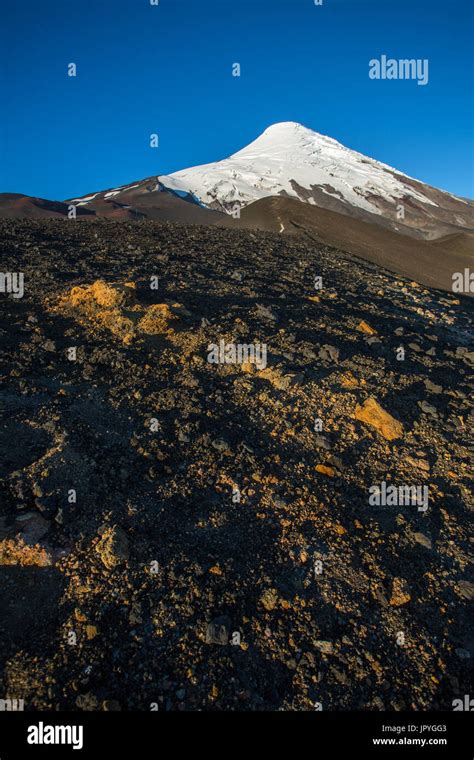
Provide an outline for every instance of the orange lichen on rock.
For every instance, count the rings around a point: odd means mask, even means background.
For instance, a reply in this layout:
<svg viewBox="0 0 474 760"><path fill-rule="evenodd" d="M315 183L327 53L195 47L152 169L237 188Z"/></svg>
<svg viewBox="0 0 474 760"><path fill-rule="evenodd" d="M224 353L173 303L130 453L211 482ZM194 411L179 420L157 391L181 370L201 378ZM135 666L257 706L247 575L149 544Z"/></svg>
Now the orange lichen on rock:
<svg viewBox="0 0 474 760"><path fill-rule="evenodd" d="M167 337L174 332L169 324L190 313L180 303L163 303L144 306L137 302L135 282L115 283L107 283L102 280L98 280L90 285L76 286L63 296L53 308L54 311L64 311L72 308L78 321L86 325L106 329L119 338L127 345L141 335L154 335L166 333Z"/></svg>
<svg viewBox="0 0 474 760"><path fill-rule="evenodd" d="M373 328L366 322L363 320L361 320L358 325L356 329L360 332L364 333L368 335L376 335L377 331Z"/></svg>
<svg viewBox="0 0 474 760"><path fill-rule="evenodd" d="M132 305L135 301L135 284L129 282L124 285L115 283L108 284L101 280L97 280L91 286L77 286L72 288L69 297L70 302L72 306L78 306L92 304L108 308L128 305Z"/></svg>
<svg viewBox="0 0 474 760"><path fill-rule="evenodd" d="M382 408L374 398L369 398L361 405L357 405L355 412L355 419L365 423L373 427L387 440L393 440L402 437L404 432L403 425Z"/></svg>
<svg viewBox="0 0 474 760"><path fill-rule="evenodd" d="M90 285L73 287L70 292L63 296L53 310L62 312L71 308L79 314L78 321L82 323L92 324L99 328L106 328L126 344L130 344L135 334L134 322L131 318L123 314L123 309L136 310L136 289L134 283L128 282L124 284L116 283L108 284L100 279Z"/></svg>
<svg viewBox="0 0 474 760"><path fill-rule="evenodd" d="M134 336L135 331L132 320L121 315L119 311L115 309L111 309L98 312L95 316L99 324L109 330L113 334L122 339L125 344L130 344Z"/></svg>
<svg viewBox="0 0 474 760"><path fill-rule="evenodd" d="M171 306L165 303L155 304L148 307L137 325L138 330L148 335L153 335L165 332L169 329L169 323L179 318L174 307L179 307L179 304L174 304Z"/></svg>
<svg viewBox="0 0 474 760"><path fill-rule="evenodd" d="M396 576L393 580L392 591L390 602L390 606L401 606L407 603L411 600L411 596L408 590L408 586L405 580Z"/></svg>
<svg viewBox="0 0 474 760"><path fill-rule="evenodd" d="M347 373L343 374L340 378L340 382L343 387L350 388L358 387L359 382L352 372L348 371Z"/></svg>
<svg viewBox="0 0 474 760"><path fill-rule="evenodd" d="M329 477L334 477L335 475L335 470L333 467L325 465L319 464L315 466L315 468L318 473L323 474Z"/></svg>
<svg viewBox="0 0 474 760"><path fill-rule="evenodd" d="M5 539L0 542L0 565L21 566L30 566L47 567L53 564L51 557L45 549L38 545L30 546L20 537L15 539Z"/></svg>

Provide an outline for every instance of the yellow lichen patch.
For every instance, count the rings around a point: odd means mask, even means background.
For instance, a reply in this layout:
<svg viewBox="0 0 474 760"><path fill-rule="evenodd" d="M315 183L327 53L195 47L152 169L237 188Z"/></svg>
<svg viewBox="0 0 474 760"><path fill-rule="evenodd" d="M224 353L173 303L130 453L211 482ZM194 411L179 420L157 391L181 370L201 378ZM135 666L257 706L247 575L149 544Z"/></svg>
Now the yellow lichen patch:
<svg viewBox="0 0 474 760"><path fill-rule="evenodd" d="M128 282L124 284L116 283L108 284L100 279L89 285L73 287L70 292L66 293L51 310L61 312L73 309L77 320L82 324L99 328L105 328L121 339L126 345L131 342L135 334L133 320L123 314L124 309L135 311L137 307L136 298L135 284Z"/></svg>
<svg viewBox="0 0 474 760"><path fill-rule="evenodd" d="M343 387L350 388L358 387L359 383L356 377L349 371L340 377L340 382Z"/></svg>
<svg viewBox="0 0 474 760"><path fill-rule="evenodd" d="M393 440L402 437L404 432L403 425L382 408L374 398L369 398L361 405L357 405L355 412L355 419L364 422L373 427L387 440Z"/></svg>
<svg viewBox="0 0 474 760"><path fill-rule="evenodd" d="M364 333L368 335L376 335L377 331L373 328L366 322L363 320L361 320L358 325L356 329L360 332Z"/></svg>
<svg viewBox="0 0 474 760"><path fill-rule="evenodd" d="M407 582L402 578L396 577L393 580L392 592L390 600L390 606L401 606L407 603L411 600L411 596L408 590Z"/></svg>
<svg viewBox="0 0 474 760"><path fill-rule="evenodd" d="M177 315L171 306L165 303L150 305L146 310L144 315L138 323L137 328L140 331L148 335L154 335L166 332L169 328L169 323L177 319Z"/></svg>
<svg viewBox="0 0 474 760"><path fill-rule="evenodd" d="M178 303L162 303L145 306L136 301L136 286L135 282L115 283L107 283L102 280L98 280L90 285L72 287L51 309L57 312L73 310L75 318L82 324L88 327L105 328L128 345L138 336L165 334L167 338L176 337L170 325L184 316L191 316L184 306ZM188 344L184 339L183 344L187 354L196 349L196 343Z"/></svg>
<svg viewBox="0 0 474 760"><path fill-rule="evenodd" d="M51 558L46 550L38 545L32 546L27 544L21 539L6 539L0 542L0 565L9 565L32 566L44 567L51 566L52 562Z"/></svg>
<svg viewBox="0 0 474 760"><path fill-rule="evenodd" d="M329 477L334 477L335 475L335 469L332 467L325 465L319 464L315 467L316 471Z"/></svg>
<svg viewBox="0 0 474 760"><path fill-rule="evenodd" d="M216 486L217 485L218 486L222 486L221 485L233 487L236 485L234 479L229 475L225 472L220 472L217 478Z"/></svg>
<svg viewBox="0 0 474 760"><path fill-rule="evenodd" d="M97 280L91 286L77 286L71 289L69 298L71 305L76 307L81 305L94 304L107 308L123 306L127 304L132 304L135 299L135 287L134 283L118 284L108 284L101 280Z"/></svg>
<svg viewBox="0 0 474 760"><path fill-rule="evenodd" d="M268 475L264 477L263 476L262 482L266 484L278 484L279 480L276 476L272 475Z"/></svg>
<svg viewBox="0 0 474 760"><path fill-rule="evenodd" d="M132 320L121 315L118 309L110 309L95 313L95 317L100 326L107 328L113 334L122 339L125 344L129 344L132 340L135 332Z"/></svg>

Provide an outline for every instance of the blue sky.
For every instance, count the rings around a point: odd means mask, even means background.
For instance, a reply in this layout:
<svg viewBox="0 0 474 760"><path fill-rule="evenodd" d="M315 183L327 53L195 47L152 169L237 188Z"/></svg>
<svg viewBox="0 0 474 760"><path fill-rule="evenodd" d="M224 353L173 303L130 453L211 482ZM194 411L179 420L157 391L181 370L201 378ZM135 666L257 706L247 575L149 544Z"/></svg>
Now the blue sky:
<svg viewBox="0 0 474 760"><path fill-rule="evenodd" d="M63 199L223 158L244 146L275 121L296 121L426 182L461 195L473 198L473 33L471 0L325 0L319 8L312 0L160 0L156 8L147 0L3 0L0 39L1 98L3 114L0 137L0 192L19 192L55 199ZM368 77L369 60L385 54L394 58L429 59L429 85L420 87L415 81L373 81ZM67 65L73 61L77 66L77 78L67 77ZM150 133L159 134L159 149L149 148ZM241 63L241 78L230 75L234 62Z"/></svg>

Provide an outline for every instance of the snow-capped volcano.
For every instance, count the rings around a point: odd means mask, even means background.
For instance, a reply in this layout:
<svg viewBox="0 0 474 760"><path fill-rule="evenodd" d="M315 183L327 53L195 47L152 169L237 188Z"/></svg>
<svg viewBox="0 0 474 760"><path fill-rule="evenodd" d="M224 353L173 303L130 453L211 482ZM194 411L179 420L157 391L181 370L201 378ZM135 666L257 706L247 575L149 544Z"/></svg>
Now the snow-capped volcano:
<svg viewBox="0 0 474 760"><path fill-rule="evenodd" d="M449 231L452 226L471 227L473 222L472 203L435 189L401 173L389 166L345 147L336 140L322 135L296 122L282 122L270 126L253 142L224 160L179 171L159 178L163 186L177 193L190 193L208 207L228 212L262 198L277 195L295 198L308 203L361 218L368 218L401 231L408 231L429 237Z"/></svg>
<svg viewBox="0 0 474 760"><path fill-rule="evenodd" d="M400 172L387 165L348 148L332 138L320 134L296 122L282 122L270 126L252 143L223 160L178 171L169 175L149 177L129 184L73 199L72 203L105 216L180 220L192 223L214 223L220 212L233 213L261 199L274 196L294 199L310 205L373 223L410 236L429 239L452 233L474 231L474 202L431 187Z"/></svg>
<svg viewBox="0 0 474 760"><path fill-rule="evenodd" d="M246 205L263 197L282 194L316 204L312 188L318 188L325 194L343 199L349 203L373 213L381 213L370 197L376 195L390 201L407 195L421 201L432 203L407 185L403 184L393 176L394 169L346 148L334 139L322 135L295 122L282 122L270 126L255 140L246 147L224 160L176 172L160 179L169 189L190 191L208 206L218 204L227 209L234 204Z"/></svg>

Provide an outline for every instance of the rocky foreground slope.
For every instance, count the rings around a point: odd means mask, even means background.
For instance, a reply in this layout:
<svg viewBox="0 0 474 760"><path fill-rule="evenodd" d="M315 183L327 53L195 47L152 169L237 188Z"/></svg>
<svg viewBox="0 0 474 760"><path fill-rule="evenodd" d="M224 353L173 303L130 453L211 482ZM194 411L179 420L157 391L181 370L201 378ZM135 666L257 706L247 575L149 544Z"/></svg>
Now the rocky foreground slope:
<svg viewBox="0 0 474 760"><path fill-rule="evenodd" d="M24 272L24 298L2 295L2 425L0 531L0 698L25 699L25 708L99 710L452 709L452 701L469 693L474 640L468 628L467 608L474 586L468 574L470 453L468 445L473 418L472 300L418 286L313 241L273 234L151 222L0 221L0 247L4 272ZM267 362L220 364L207 362L210 344L265 345ZM368 495L384 485L428 487L428 505L371 505Z"/></svg>

